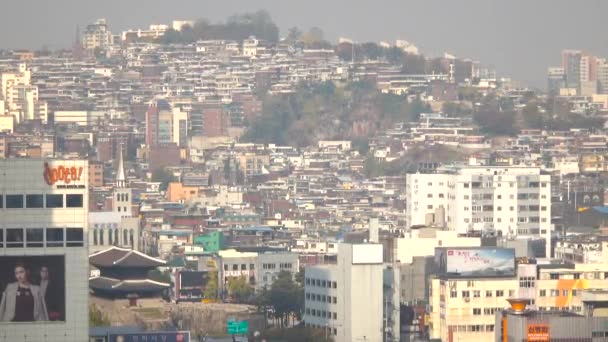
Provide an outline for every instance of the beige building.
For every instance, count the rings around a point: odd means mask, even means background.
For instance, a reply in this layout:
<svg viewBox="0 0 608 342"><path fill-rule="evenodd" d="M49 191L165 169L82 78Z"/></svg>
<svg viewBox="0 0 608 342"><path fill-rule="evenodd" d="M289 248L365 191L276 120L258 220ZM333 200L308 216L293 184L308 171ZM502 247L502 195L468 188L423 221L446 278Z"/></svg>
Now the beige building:
<svg viewBox="0 0 608 342"><path fill-rule="evenodd" d="M478 278L474 279L446 278L436 278L431 281L431 313L429 329L430 337L444 341L490 341L494 340L495 322L495 313L509 307L508 298L515 297L517 293L518 285L516 278Z"/></svg>

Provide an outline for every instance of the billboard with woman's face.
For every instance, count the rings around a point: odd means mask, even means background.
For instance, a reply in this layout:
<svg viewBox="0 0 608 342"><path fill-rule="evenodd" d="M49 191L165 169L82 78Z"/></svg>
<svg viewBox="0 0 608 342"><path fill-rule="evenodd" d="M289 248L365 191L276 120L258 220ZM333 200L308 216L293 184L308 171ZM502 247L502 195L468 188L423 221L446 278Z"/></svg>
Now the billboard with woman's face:
<svg viewBox="0 0 608 342"><path fill-rule="evenodd" d="M0 256L0 291L1 295L0 308L0 323L50 321L65 321L65 257L61 255L53 256L46 255L44 256Z"/></svg>

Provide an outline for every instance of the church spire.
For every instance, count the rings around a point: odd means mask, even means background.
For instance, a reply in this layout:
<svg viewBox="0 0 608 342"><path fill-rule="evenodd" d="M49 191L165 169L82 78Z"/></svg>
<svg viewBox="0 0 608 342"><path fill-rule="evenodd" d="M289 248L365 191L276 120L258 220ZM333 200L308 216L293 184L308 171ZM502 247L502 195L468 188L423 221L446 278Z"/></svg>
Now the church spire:
<svg viewBox="0 0 608 342"><path fill-rule="evenodd" d="M123 144L120 144L120 148L119 157L118 167L116 175L116 187L121 188L125 188L126 186L126 176L124 167L123 152Z"/></svg>

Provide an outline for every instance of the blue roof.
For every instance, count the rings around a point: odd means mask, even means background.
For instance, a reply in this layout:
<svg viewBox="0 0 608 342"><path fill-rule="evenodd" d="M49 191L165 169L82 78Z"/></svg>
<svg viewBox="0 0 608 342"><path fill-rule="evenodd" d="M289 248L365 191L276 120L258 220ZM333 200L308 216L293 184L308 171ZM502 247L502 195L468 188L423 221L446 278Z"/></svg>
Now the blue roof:
<svg viewBox="0 0 608 342"><path fill-rule="evenodd" d="M593 209L598 212L602 214L608 214L608 206L594 206Z"/></svg>
<svg viewBox="0 0 608 342"><path fill-rule="evenodd" d="M273 229L269 227L259 226L249 226L251 227L246 227L238 229L237 230L243 231L248 231L265 232L271 232L275 231Z"/></svg>

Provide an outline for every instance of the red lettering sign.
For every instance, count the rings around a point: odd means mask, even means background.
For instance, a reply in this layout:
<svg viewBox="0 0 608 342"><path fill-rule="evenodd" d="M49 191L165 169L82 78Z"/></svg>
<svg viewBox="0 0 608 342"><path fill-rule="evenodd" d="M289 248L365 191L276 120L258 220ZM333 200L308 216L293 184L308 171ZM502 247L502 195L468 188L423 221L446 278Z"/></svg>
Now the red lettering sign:
<svg viewBox="0 0 608 342"><path fill-rule="evenodd" d="M44 168L43 176L45 180L48 185L53 185L58 182L62 182L68 184L73 181L80 181L82 175L83 167L74 167L60 166L51 168L48 163L45 163Z"/></svg>

